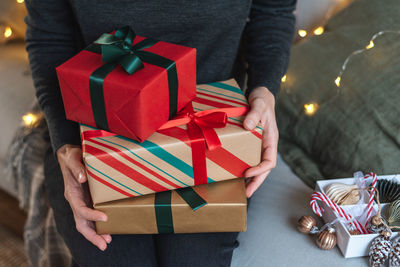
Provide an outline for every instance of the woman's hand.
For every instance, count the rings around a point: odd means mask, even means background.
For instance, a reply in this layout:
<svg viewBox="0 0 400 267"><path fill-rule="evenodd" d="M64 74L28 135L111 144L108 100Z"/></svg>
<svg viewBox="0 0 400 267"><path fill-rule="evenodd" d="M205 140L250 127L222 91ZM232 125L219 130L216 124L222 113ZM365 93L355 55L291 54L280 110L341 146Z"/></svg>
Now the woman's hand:
<svg viewBox="0 0 400 267"><path fill-rule="evenodd" d="M107 216L102 212L90 208L91 201L86 182L87 179L82 161L82 151L80 147L71 145L65 145L57 150L57 156L63 176L65 189L64 194L72 209L74 216L77 231L81 233L86 239L103 251L107 248L107 243L111 243L111 235L98 235L95 230L94 221L107 221Z"/></svg>
<svg viewBox="0 0 400 267"><path fill-rule="evenodd" d="M270 172L276 165L277 153L277 148L279 136L275 114L275 99L272 93L265 87L258 87L251 92L249 96L250 109L243 123L244 127L248 130L253 130L259 122L261 123L263 130L261 163L254 167L248 169L244 175L248 178L246 182L246 193L247 197L251 197L255 191L259 188Z"/></svg>

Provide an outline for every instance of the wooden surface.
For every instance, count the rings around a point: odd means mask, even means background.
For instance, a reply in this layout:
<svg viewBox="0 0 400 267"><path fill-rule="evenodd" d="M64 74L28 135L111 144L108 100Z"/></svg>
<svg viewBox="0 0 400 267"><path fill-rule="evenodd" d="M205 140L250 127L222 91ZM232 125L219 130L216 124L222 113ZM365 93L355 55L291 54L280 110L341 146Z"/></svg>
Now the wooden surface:
<svg viewBox="0 0 400 267"><path fill-rule="evenodd" d="M6 193L0 189L0 224L3 225L21 237L23 236L23 230L27 215L24 211L19 208L18 201L13 197Z"/></svg>

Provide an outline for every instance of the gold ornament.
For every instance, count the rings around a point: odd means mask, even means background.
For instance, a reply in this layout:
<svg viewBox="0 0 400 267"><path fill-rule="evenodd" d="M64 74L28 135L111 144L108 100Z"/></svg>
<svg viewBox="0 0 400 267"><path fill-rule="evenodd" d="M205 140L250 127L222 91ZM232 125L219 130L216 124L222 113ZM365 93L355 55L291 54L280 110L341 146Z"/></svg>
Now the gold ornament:
<svg viewBox="0 0 400 267"><path fill-rule="evenodd" d="M328 185L327 185L325 189L326 195L333 201L337 204L340 205L352 205L357 203L360 199L360 193L357 185L352 185L341 183L332 183Z"/></svg>
<svg viewBox="0 0 400 267"><path fill-rule="evenodd" d="M317 228L316 225L317 223L315 219L311 216L305 215L307 216L303 216L298 220L297 229L301 232L307 234L311 232L312 229L316 229Z"/></svg>
<svg viewBox="0 0 400 267"><path fill-rule="evenodd" d="M319 233L316 242L318 246L318 247L324 250L329 250L335 247L337 242L336 234L335 233L335 229L331 227L328 227L328 228Z"/></svg>

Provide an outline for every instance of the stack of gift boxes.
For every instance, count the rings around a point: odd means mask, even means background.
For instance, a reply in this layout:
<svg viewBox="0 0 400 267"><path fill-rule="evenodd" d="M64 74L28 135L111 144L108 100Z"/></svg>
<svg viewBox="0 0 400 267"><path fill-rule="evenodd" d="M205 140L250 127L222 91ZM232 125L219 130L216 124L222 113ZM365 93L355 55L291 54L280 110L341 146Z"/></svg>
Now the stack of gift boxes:
<svg viewBox="0 0 400 267"><path fill-rule="evenodd" d="M125 234L224 232L246 231L246 200L243 172L260 162L262 129L258 127L252 131L247 131L241 126L248 107L246 99L234 80L196 85L196 49L136 36L130 28L123 27L110 34L104 34L87 48L57 68L58 75L67 119L81 123L80 127L84 162L86 167L90 192L95 209L101 210L107 214L109 221L96 223L98 233Z"/></svg>

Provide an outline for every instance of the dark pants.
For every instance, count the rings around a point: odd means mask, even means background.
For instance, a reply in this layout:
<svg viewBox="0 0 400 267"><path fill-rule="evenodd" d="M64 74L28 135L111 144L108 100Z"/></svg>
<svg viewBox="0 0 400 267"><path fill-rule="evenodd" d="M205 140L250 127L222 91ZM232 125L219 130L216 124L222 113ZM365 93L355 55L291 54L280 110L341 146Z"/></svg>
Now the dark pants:
<svg viewBox="0 0 400 267"><path fill-rule="evenodd" d="M205 266L209 267L218 266L230 266L233 250L238 246L237 237L238 233L213 233L191 234L170 234L148 235L113 235L111 244L108 245L107 249L103 252L86 240L76 229L72 211L68 203L64 197L64 190L62 174L57 161L51 149L48 149L45 159L45 183L51 205L54 211L57 228L71 252L75 262L81 266L116 266L120 267L131 266L172 266L176 267L183 266Z"/></svg>

